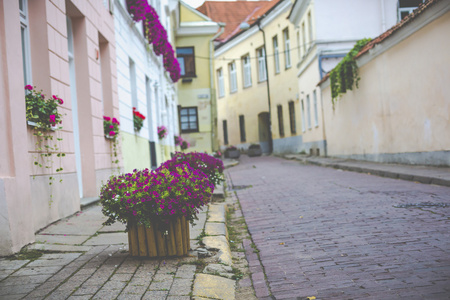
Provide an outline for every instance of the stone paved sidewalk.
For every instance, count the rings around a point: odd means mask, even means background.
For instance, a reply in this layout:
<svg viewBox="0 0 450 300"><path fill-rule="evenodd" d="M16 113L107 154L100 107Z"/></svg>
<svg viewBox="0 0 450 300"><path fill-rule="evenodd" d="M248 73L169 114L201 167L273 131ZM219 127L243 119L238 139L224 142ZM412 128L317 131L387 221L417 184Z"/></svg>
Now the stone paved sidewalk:
<svg viewBox="0 0 450 300"><path fill-rule="evenodd" d="M206 211L199 214L199 220L191 230L191 250L188 256L179 258L151 259L134 258L129 255L127 235L124 231L124 225L116 224L109 226L101 225L106 219L101 212L101 207L97 205L89 207L85 210L71 217L59 221L41 231L36 237L36 243L28 247L28 253L23 253L24 260L0 259L0 299L148 299L155 300L159 299L176 300L212 298L217 299L234 299L234 291L235 281L218 276L198 273L198 254L201 249L196 239L203 232L205 225L209 235L204 251L218 254L209 260L231 265L231 253L229 249L225 226L225 206L221 204L210 204L208 222ZM37 259L26 259L31 253L45 253Z"/></svg>

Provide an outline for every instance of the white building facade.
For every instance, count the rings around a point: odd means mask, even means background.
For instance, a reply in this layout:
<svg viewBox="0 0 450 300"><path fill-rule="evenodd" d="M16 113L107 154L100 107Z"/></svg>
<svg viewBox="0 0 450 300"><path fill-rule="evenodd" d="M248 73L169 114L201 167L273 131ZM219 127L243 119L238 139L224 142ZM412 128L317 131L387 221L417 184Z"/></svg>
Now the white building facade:
<svg viewBox="0 0 450 300"><path fill-rule="evenodd" d="M162 55L158 56L154 53L153 49L144 36L143 21L134 22L127 10L126 0L115 0L114 5L114 13L116 38L117 78L121 131L122 152L125 172L129 172L134 169L155 168L162 162L170 158L170 153L175 152L174 135L179 136L177 106L177 95L176 86L164 68ZM173 30L171 26L170 15L176 7L168 1L158 1L147 2L154 8L167 32L169 41L173 46ZM140 131L135 131L133 124L133 107L145 116L144 125ZM163 139L159 139L157 129L159 125L168 128L168 135Z"/></svg>

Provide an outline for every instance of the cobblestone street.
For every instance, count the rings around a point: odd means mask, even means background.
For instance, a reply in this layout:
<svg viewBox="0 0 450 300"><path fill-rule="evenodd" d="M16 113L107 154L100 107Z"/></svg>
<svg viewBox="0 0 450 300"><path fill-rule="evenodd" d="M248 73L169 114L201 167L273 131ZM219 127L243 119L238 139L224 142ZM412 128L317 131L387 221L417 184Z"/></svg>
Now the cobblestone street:
<svg viewBox="0 0 450 300"><path fill-rule="evenodd" d="M258 251L246 251L254 286L259 299L269 298L270 293L278 299L295 299L299 297L315 296L319 299L450 299L450 241L449 222L450 188L424 184L308 165L273 157L262 157L250 158L241 155L240 165L229 169L228 173L239 200L254 243Z"/></svg>

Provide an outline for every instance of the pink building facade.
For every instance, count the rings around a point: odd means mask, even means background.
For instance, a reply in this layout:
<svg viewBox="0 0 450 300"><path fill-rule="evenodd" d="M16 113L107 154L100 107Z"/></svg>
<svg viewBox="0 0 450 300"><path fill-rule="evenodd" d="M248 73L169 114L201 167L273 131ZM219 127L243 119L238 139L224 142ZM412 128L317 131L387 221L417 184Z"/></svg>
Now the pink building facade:
<svg viewBox="0 0 450 300"><path fill-rule="evenodd" d="M97 197L101 184L123 164L119 150L118 157L119 163L114 163L112 140L105 138L103 127L103 115L119 118L114 30L114 22L109 1L87 0L48 0L42 1L12 0L0 0L0 241L0 256L16 253L24 246L34 241L35 232L57 220L70 215L81 209L79 204L88 199ZM62 114L62 129L50 132L64 157L54 157L49 169L33 163L42 158L36 145L35 128L27 123L24 85L32 85L49 97L56 95L65 101L57 110ZM49 177L54 177L53 183L49 186ZM56 172L59 167L64 170Z"/></svg>

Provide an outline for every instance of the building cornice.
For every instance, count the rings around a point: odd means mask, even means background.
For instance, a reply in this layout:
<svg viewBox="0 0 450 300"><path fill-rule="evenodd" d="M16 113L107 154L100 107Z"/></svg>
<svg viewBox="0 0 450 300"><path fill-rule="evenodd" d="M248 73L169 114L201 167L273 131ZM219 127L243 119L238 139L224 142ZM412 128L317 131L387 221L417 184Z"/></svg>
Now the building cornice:
<svg viewBox="0 0 450 300"><path fill-rule="evenodd" d="M219 29L219 25L215 22L209 21L205 21L203 22L181 22L179 27L176 30L176 35L179 36L204 35L212 35L216 33Z"/></svg>

